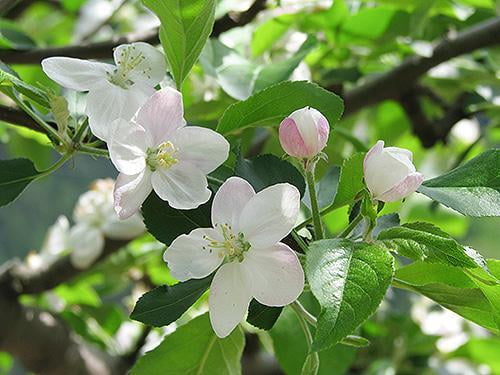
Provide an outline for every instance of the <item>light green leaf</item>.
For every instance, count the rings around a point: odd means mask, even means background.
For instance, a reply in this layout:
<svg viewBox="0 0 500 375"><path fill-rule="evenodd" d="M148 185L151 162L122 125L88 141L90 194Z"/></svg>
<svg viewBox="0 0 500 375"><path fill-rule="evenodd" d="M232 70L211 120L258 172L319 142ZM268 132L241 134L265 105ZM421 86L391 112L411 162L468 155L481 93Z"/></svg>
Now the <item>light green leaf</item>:
<svg viewBox="0 0 500 375"><path fill-rule="evenodd" d="M149 375L153 374L174 375L182 374L187 375L234 375L241 374L241 356L243 351L245 340L242 330L238 327L227 337L223 339L218 338L212 330L207 313L190 321L165 338L159 346L139 359L131 371L132 375Z"/></svg>
<svg viewBox="0 0 500 375"><path fill-rule="evenodd" d="M500 216L500 148L487 151L473 159L451 171L443 175L424 182L418 191L434 200L463 214L469 216Z"/></svg>
<svg viewBox="0 0 500 375"><path fill-rule="evenodd" d="M221 133L226 135L249 127L264 126L277 126L287 116L295 110L308 106L315 108L324 114L328 120L331 128L333 128L343 112L343 102L338 96L326 90L315 84L304 81L297 81L291 82L287 81L269 87L253 95L246 100L231 105L224 113L218 125L217 130Z"/></svg>
<svg viewBox="0 0 500 375"><path fill-rule="evenodd" d="M178 88L180 88L185 78L197 60L213 28L216 4L216 0L143 0L144 4L154 12L159 18L161 22L160 35L160 39L173 75Z"/></svg>
<svg viewBox="0 0 500 375"><path fill-rule="evenodd" d="M251 47L253 56L259 56L271 48L288 30L299 16L292 14L284 14L263 23L256 28L252 36Z"/></svg>
<svg viewBox="0 0 500 375"><path fill-rule="evenodd" d="M33 100L42 106L50 109L48 98L46 93L42 90L27 83L23 81L15 75L13 73L8 67L0 62L0 87L12 87L20 93ZM5 90L1 90L6 94L10 96L10 93Z"/></svg>
<svg viewBox="0 0 500 375"><path fill-rule="evenodd" d="M388 248L397 252L401 255L414 260L424 260L428 262L438 262L457 266L474 268L479 266L472 257L468 255L464 247L446 233L442 231L437 227L429 223L417 222L403 225L399 227L390 228L379 233L378 238L380 244Z"/></svg>
<svg viewBox="0 0 500 375"><path fill-rule="evenodd" d="M338 188L332 205L332 209L341 207L351 203L359 192L364 189L363 174L363 169L364 153L356 153L348 159L344 161L341 171Z"/></svg>
<svg viewBox="0 0 500 375"><path fill-rule="evenodd" d="M3 206L9 203L19 196L29 183L39 176L41 175L35 168L33 163L30 159L20 158L21 159L0 160L0 206Z"/></svg>
<svg viewBox="0 0 500 375"><path fill-rule="evenodd" d="M331 239L318 241L311 244L307 253L306 268L306 273L311 289L321 306L315 338L313 344L313 350L323 350L339 342L346 336L351 333L361 324L373 314L381 302L392 279L394 268L394 259L385 249L372 245L340 239Z"/></svg>

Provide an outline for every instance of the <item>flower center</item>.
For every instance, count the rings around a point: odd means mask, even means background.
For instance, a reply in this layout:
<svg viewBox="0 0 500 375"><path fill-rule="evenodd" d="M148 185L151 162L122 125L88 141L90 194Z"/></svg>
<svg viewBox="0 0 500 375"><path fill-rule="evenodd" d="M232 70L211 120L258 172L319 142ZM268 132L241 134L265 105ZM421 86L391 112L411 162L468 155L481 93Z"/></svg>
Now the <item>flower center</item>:
<svg viewBox="0 0 500 375"><path fill-rule="evenodd" d="M131 45L123 48L117 59L117 67L111 72L107 72L108 80L109 82L122 88L127 89L135 83L129 76L129 73L134 70L146 59L142 52L138 51L135 46ZM149 78L151 73L151 67L148 67L139 72Z"/></svg>
<svg viewBox="0 0 500 375"><path fill-rule="evenodd" d="M217 251L220 257L224 257L229 262L237 261L241 263L244 259L244 253L248 251L251 246L242 233L234 234L230 225L226 224L219 225L217 224L214 226L221 231L223 237L222 241L215 240L205 235L202 237L209 243L202 248L205 250L209 249L210 252Z"/></svg>
<svg viewBox="0 0 500 375"><path fill-rule="evenodd" d="M148 148L147 152L146 163L153 172L158 168L170 168L178 162L178 159L174 157L178 150L171 141L161 143L156 149Z"/></svg>

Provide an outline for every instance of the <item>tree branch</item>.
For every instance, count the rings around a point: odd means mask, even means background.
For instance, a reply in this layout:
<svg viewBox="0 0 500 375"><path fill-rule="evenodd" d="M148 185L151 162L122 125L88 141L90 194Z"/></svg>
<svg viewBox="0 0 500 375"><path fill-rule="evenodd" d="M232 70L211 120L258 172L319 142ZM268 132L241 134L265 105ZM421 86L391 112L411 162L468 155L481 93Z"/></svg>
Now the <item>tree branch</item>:
<svg viewBox="0 0 500 375"><path fill-rule="evenodd" d="M4 266L4 270L0 269L0 292L5 295L16 296L23 294L37 294L52 289L61 284L75 277L85 271L74 267L71 262L69 256L64 256L46 268L39 270L32 270L22 263L16 262L12 262ZM89 268L106 258L126 245L129 241L120 241L106 239L105 247L100 257Z"/></svg>
<svg viewBox="0 0 500 375"><path fill-rule="evenodd" d="M43 59L53 56L62 56L86 59L104 59L112 57L113 49L121 44L131 43L140 41L152 44L159 44L158 29L154 29L146 32L138 33L132 33L103 42L89 44L60 47L38 48L28 50L8 49L0 49L0 60L7 64L39 64ZM265 8L266 0L256 0L248 10L237 15L227 15L216 21L213 28L211 36L216 37L222 33L232 28L244 26L249 23L256 17L259 12Z"/></svg>
<svg viewBox="0 0 500 375"><path fill-rule="evenodd" d="M0 293L0 351L6 351L21 361L27 369L38 374L47 375L87 374L112 375L125 374L128 365L120 358L111 356L83 342L61 319L49 312L35 308L24 306L18 302L16 298L11 299Z"/></svg>

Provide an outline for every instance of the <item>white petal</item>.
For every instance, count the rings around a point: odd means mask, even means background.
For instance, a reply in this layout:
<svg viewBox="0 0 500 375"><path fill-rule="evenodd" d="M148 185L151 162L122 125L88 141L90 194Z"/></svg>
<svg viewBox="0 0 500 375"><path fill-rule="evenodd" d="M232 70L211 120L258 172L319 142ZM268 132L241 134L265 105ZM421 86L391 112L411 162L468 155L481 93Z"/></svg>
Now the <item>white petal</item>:
<svg viewBox="0 0 500 375"><path fill-rule="evenodd" d="M108 147L111 160L117 169L121 172L130 175L140 173L146 166L147 149L152 146L152 141L149 135L144 128L132 121L128 121L121 119L113 121L111 134L108 140Z"/></svg>
<svg viewBox="0 0 500 375"><path fill-rule="evenodd" d="M149 44L142 42L137 42L130 44L124 44L117 47L114 52L114 59L116 64L119 69L127 65L129 66L134 65L133 69L127 72L127 78L134 82L140 81L146 83L150 86L153 87L161 81L166 74L166 64L164 55L154 47Z"/></svg>
<svg viewBox="0 0 500 375"><path fill-rule="evenodd" d="M114 204L115 210L121 219L126 219L138 212L141 206L144 201L152 191L151 180L151 171L147 168L138 174L130 176L120 173L117 178L114 190Z"/></svg>
<svg viewBox="0 0 500 375"><path fill-rule="evenodd" d="M221 186L215 195L212 206L211 218L213 227L217 224L227 224L231 226L235 232L239 232L239 219L244 207L252 197L256 194L252 186L245 180L239 177L229 177Z"/></svg>
<svg viewBox="0 0 500 375"><path fill-rule="evenodd" d="M185 281L192 278L198 279L203 278L209 275L221 265L224 258L223 256L219 256L219 252L208 247L208 240L203 236L206 236L211 239L215 239L219 240L219 236L218 232L210 228L199 228L194 230L188 235L181 235L174 240L165 252L163 259L167 263L172 275L177 279L181 281Z"/></svg>
<svg viewBox="0 0 500 375"><path fill-rule="evenodd" d="M136 120L140 125L150 132L154 141L156 146L165 141L168 141L175 130L185 125L183 105L181 93L171 87L166 87L153 94L144 104L137 113Z"/></svg>
<svg viewBox="0 0 500 375"><path fill-rule="evenodd" d="M212 282L209 297L209 311L211 324L217 336L221 338L228 336L232 331L243 319L248 309L249 304L252 298L249 289L248 281L239 263L232 262L223 265L217 272Z"/></svg>
<svg viewBox="0 0 500 375"><path fill-rule="evenodd" d="M390 153L394 155L400 155L401 157L401 159L407 159L411 162L413 159L413 155L411 151L410 150L396 147L386 147L385 150Z"/></svg>
<svg viewBox="0 0 500 375"><path fill-rule="evenodd" d="M249 201L243 210L240 218L239 227L249 242L254 246L260 248L266 248L274 245L291 232L297 220L300 204L300 194L296 187L286 183L281 183L269 187L259 192L252 198Z"/></svg>
<svg viewBox="0 0 500 375"><path fill-rule="evenodd" d="M112 65L98 62L87 61L74 58L62 57L51 57L43 60L41 64L44 72L54 81L60 85L67 88L79 91L86 91L98 85L107 80L107 72L112 72L114 68Z"/></svg>
<svg viewBox="0 0 500 375"><path fill-rule="evenodd" d="M416 172L410 174L403 180L398 184L393 187L389 190L378 196L374 196L374 199L385 202L393 202L404 198L414 192L419 188L423 181L425 177L420 173Z"/></svg>
<svg viewBox="0 0 500 375"><path fill-rule="evenodd" d="M294 251L281 242L272 247L265 249L251 248L246 255L242 264L251 280L251 291L254 298L261 303L268 306L284 306L296 300L302 292L304 287L304 273L298 258Z"/></svg>
<svg viewBox="0 0 500 375"><path fill-rule="evenodd" d="M56 256L60 254L68 248L68 242L69 230L70 226L69 221L66 216L62 215L58 217L58 218L55 224L50 227L45 238L43 245L39 252Z"/></svg>
<svg viewBox="0 0 500 375"><path fill-rule="evenodd" d="M120 219L117 214L113 210L113 217L108 217L105 223L103 224L102 229L106 237L111 239L122 240L128 240L137 237L145 232L146 230L142 217L138 213L133 215L127 219L123 220Z"/></svg>
<svg viewBox="0 0 500 375"><path fill-rule="evenodd" d="M206 177L197 167L187 162L180 161L168 169L162 168L158 168L152 175L152 184L155 191L160 198L168 202L171 207L184 210L193 209L208 201L212 192L208 189L208 185Z"/></svg>
<svg viewBox="0 0 500 375"><path fill-rule="evenodd" d="M179 159L187 161L196 166L207 175L225 162L228 157L230 145L222 135L210 129L194 126L188 126L179 129L174 132L171 140L175 147L179 149L177 155Z"/></svg>
<svg viewBox="0 0 500 375"><path fill-rule="evenodd" d="M101 231L95 227L89 226L85 224L79 224L71 229L69 239L70 246L72 250L70 257L71 264L76 268L81 269L85 269L92 265L100 256L104 248L104 237Z"/></svg>
<svg viewBox="0 0 500 375"><path fill-rule="evenodd" d="M92 89L87 96L86 109L86 113L89 118L89 125L93 134L104 141L108 140L112 122L118 119L130 120L139 108L155 90L152 88L145 88L139 84L135 89L124 89L107 81L103 81L98 87Z"/></svg>

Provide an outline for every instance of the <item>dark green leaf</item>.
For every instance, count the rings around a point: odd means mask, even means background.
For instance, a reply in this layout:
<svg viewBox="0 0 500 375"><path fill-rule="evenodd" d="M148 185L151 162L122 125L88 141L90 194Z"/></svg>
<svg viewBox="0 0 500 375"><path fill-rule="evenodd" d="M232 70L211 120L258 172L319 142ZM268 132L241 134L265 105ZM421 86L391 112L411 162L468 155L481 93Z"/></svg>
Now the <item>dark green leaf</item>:
<svg viewBox="0 0 500 375"><path fill-rule="evenodd" d="M426 195L434 200L463 214L469 216L500 216L500 151L498 148L487 151L473 159L451 171L443 175L424 182L418 191Z"/></svg>
<svg viewBox="0 0 500 375"><path fill-rule="evenodd" d="M241 358L245 342L243 331L238 327L227 337L223 339L218 338L212 330L207 313L192 320L164 338L160 345L139 359L131 371L132 375L150 375L154 374L173 375L233 375L241 373Z"/></svg>
<svg viewBox="0 0 500 375"><path fill-rule="evenodd" d="M351 333L361 324L373 314L381 302L392 279L394 269L393 258L385 249L372 245L344 240L333 239L317 241L311 244L307 254L306 273L311 289L321 306L315 338L313 344L313 350L323 350L339 342L346 336Z"/></svg>
<svg viewBox="0 0 500 375"><path fill-rule="evenodd" d="M287 182L295 186L303 197L305 190L305 182L302 175L292 164L273 155L262 155L252 159L248 159L238 158L235 170L236 176L242 177L250 183L257 192L269 186L279 183Z"/></svg>
<svg viewBox="0 0 500 375"><path fill-rule="evenodd" d="M340 174L340 167L334 166L324 175L316 185L316 189L319 208L322 209L327 207L332 203L337 192L339 182ZM303 201L306 206L310 209L310 198L309 191L307 190Z"/></svg>
<svg viewBox="0 0 500 375"><path fill-rule="evenodd" d="M343 111L343 102L338 96L326 90L315 84L303 81L299 81L291 82L287 81L269 87L253 95L246 100L231 105L224 113L218 125L217 130L223 134L228 134L248 127L263 126L276 126L287 116L295 110L308 106L315 108L324 114L328 120L331 128L337 123Z"/></svg>
<svg viewBox="0 0 500 375"><path fill-rule="evenodd" d="M250 303L248 311L247 322L258 328L266 330L270 330L272 328L279 317L282 311L283 307L272 307L260 304L259 302L254 299Z"/></svg>
<svg viewBox="0 0 500 375"><path fill-rule="evenodd" d="M20 158L21 159L0 160L0 206L3 206L9 203L19 196L29 183L41 174L35 169L35 168L33 163L28 159Z"/></svg>
<svg viewBox="0 0 500 375"><path fill-rule="evenodd" d="M160 39L172 72L174 78L179 88L187 75L198 58L213 28L216 4L216 0L193 0L171 1L143 0L144 4L149 8L157 15L161 22L160 35Z"/></svg>
<svg viewBox="0 0 500 375"><path fill-rule="evenodd" d="M193 279L170 286L166 285L158 287L146 293L138 300L130 318L146 324L159 327L168 325L175 321L197 301L209 287L212 279L212 275L202 279Z"/></svg>
<svg viewBox="0 0 500 375"><path fill-rule="evenodd" d="M186 234L195 229L201 227L211 227L211 201L204 204L193 210L178 210L169 206L168 203L162 200L153 192L142 205L142 213L146 227L153 236L160 241L168 245L181 234Z"/></svg>
<svg viewBox="0 0 500 375"><path fill-rule="evenodd" d="M478 264L470 257L462 246L449 235L433 225L429 223L418 223L403 224L403 226L390 228L379 233L378 239L384 246L395 251L399 254L414 260L424 260L430 262L437 262L464 267L478 267Z"/></svg>

